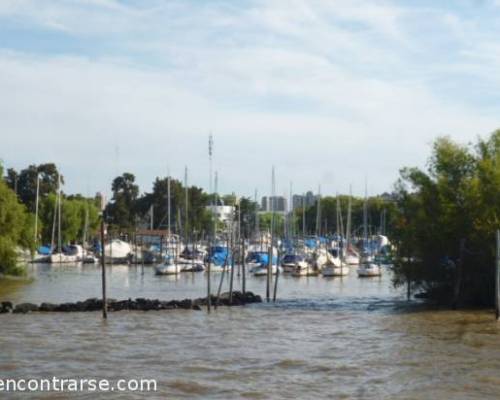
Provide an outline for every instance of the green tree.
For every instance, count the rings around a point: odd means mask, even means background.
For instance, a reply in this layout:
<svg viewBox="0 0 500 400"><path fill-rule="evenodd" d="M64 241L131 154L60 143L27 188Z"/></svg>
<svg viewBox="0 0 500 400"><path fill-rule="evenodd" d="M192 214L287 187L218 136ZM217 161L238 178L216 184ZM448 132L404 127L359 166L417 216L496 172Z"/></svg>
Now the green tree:
<svg viewBox="0 0 500 400"><path fill-rule="evenodd" d="M431 297L455 304L492 305L495 255L495 232L500 226L500 131L496 131L486 140L478 140L477 146L457 144L448 138L440 138L435 141L426 172L416 168L403 169L395 191L399 213L395 219L395 239L398 245L398 261L395 267L395 284L401 284L410 278L413 283L413 287L426 293Z"/></svg>
<svg viewBox="0 0 500 400"><path fill-rule="evenodd" d="M44 163L46 164L35 165L31 165L17 173L14 169L9 169L7 172L7 176L6 181L9 187L16 192L22 203L24 203L30 212L34 212L36 199L37 175L40 179L39 186L39 193L40 199L50 193L55 193L57 190L59 173L55 164L51 163ZM63 178L61 175L61 183L65 183Z"/></svg>
<svg viewBox="0 0 500 400"><path fill-rule="evenodd" d="M15 193L7 185L2 179L0 182L0 273L7 274L19 274L23 271L18 266L16 248L19 247L33 249L33 239L34 235L32 222L26 208L19 202ZM0 165L0 176L3 176L3 169Z"/></svg>
<svg viewBox="0 0 500 400"><path fill-rule="evenodd" d="M135 227L136 221L136 203L139 193L139 188L135 183L135 176L130 173L124 173L113 180L112 187L113 196L112 200L108 205L106 211L107 216L110 223L122 231L130 231Z"/></svg>

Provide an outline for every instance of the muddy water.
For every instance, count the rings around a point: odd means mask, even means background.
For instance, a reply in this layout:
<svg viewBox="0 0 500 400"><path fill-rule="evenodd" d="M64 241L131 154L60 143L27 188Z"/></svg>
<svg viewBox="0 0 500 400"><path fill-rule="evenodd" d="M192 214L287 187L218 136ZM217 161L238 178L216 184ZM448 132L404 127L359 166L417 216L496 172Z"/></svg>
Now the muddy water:
<svg viewBox="0 0 500 400"><path fill-rule="evenodd" d="M124 379L147 377L158 380L158 392L146 394L150 398L239 398L262 399L298 398L483 399L500 397L500 331L490 312L429 311L406 303L402 292L391 289L389 271L380 279L358 279L353 270L349 277L338 279L281 277L278 303L253 305L242 308L222 308L210 315L193 311L111 313L108 322L101 321L99 313L0 315L0 377L72 377ZM17 283L0 285L0 300L43 302L74 301L100 295L99 268L92 266L32 266L33 282L24 285ZM155 277L151 268L115 266L108 270L109 296L117 299L143 297L166 299L203 296L207 279L203 273L182 275L177 278ZM247 281L248 290L265 294L265 279L252 278ZM72 394L71 398L104 398L110 395ZM145 394L129 393L119 396L115 393L113 398L142 398ZM39 393L31 398L44 398ZM58 398L69 398L68 393Z"/></svg>

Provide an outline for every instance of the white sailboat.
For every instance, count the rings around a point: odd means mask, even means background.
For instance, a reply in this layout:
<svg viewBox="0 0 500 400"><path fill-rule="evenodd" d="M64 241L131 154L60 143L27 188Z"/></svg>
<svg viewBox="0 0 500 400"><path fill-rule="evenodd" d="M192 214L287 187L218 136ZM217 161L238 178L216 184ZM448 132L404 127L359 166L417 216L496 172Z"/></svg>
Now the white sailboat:
<svg viewBox="0 0 500 400"><path fill-rule="evenodd" d="M268 265L262 266L263 265L256 267L253 269L253 275L256 276L267 276L268 272ZM283 272L281 266L277 266L276 264L272 264L271 269L271 273L272 275L276 275L279 271L280 273Z"/></svg>
<svg viewBox="0 0 500 400"><path fill-rule="evenodd" d="M324 277L345 276L349 274L350 270L348 266L344 264L344 263L340 257L339 253L339 249L331 249L329 252L329 256L327 264L324 267L321 272Z"/></svg>
<svg viewBox="0 0 500 400"><path fill-rule="evenodd" d="M305 258L301 255L291 254L287 254L283 259L283 261L281 265L284 273L292 273L296 268L299 263L302 263L305 267L306 263Z"/></svg>
<svg viewBox="0 0 500 400"><path fill-rule="evenodd" d="M346 241L344 257L344 262L346 265L350 265L354 266L359 265L360 260L359 256L355 250L351 246L351 240L352 202L352 190L350 186L350 191L349 195L348 206L347 220L346 227Z"/></svg>
<svg viewBox="0 0 500 400"><path fill-rule="evenodd" d="M359 266L357 272L359 277L370 277L381 276L382 272L381 267L374 262L374 258L370 253L365 253ZM366 249L368 242L368 235L367 198L367 194L366 183L365 185L365 198L363 212L363 221L364 245Z"/></svg>
<svg viewBox="0 0 500 400"><path fill-rule="evenodd" d="M61 205L62 201L61 180L59 174L58 179L58 191L56 199L56 207L54 219L54 223L57 214L58 244L58 252L56 253L52 252L50 256L50 263L56 264L59 263L73 263L77 262L81 260L83 254L82 247L77 245L71 246L68 252L63 252L62 249L61 222ZM55 224L53 226L53 231L54 233ZM54 247L52 244L52 249Z"/></svg>
<svg viewBox="0 0 500 400"><path fill-rule="evenodd" d="M175 275L180 273L183 267L179 264L174 262L174 259L171 257L167 257L167 258L164 263L156 265L155 267L155 271L156 275Z"/></svg>
<svg viewBox="0 0 500 400"><path fill-rule="evenodd" d="M311 262L306 261L302 261L302 262L297 263L295 270L290 274L294 277L311 276L318 276L319 274L319 270L314 266L313 266Z"/></svg>
<svg viewBox="0 0 500 400"><path fill-rule="evenodd" d="M155 266L155 273L158 275L174 275L179 274L182 270L182 265L177 262L176 257L169 256L168 254L164 262ZM167 178L167 216L168 220L167 247L167 253L171 242L171 192L170 175Z"/></svg>

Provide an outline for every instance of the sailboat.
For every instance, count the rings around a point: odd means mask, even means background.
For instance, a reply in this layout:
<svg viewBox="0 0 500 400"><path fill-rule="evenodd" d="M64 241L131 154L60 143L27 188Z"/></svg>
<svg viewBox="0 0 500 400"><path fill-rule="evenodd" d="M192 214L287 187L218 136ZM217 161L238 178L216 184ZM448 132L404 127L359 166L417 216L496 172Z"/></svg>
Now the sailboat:
<svg viewBox="0 0 500 400"><path fill-rule="evenodd" d="M88 232L89 216L88 204L87 203L85 210L85 219L83 235L82 244L82 248L83 252L82 257L82 262L85 264L94 264L98 262L99 261L97 257L92 253L89 253L86 248L87 246L87 236Z"/></svg>
<svg viewBox="0 0 500 400"><path fill-rule="evenodd" d="M351 242L351 238L352 204L352 190L350 186L349 198L348 203L348 210L346 228L346 241L344 257L344 263L347 265L352 265L354 266L359 265L359 255L352 247Z"/></svg>
<svg viewBox="0 0 500 400"><path fill-rule="evenodd" d="M167 254L164 262L155 266L155 273L158 275L175 275L181 272L182 268L181 264L177 263L176 258L171 256L172 255ZM171 193L170 176L168 176L167 181L167 191L168 205L167 210L168 225L167 248L167 253L171 242Z"/></svg>
<svg viewBox="0 0 500 400"><path fill-rule="evenodd" d="M56 199L55 210L55 217L57 215L58 237L58 252L54 253L54 251L50 256L50 263L73 263L81 261L83 254L83 250L81 246L77 245L73 245L68 247L67 251L63 252L62 244L61 227L61 205L62 201L61 180L59 174L58 179L58 191Z"/></svg>
<svg viewBox="0 0 500 400"><path fill-rule="evenodd" d="M326 264L323 268L321 272L324 277L345 276L349 274L350 270L348 266L343 262L340 256L340 251L337 247L336 249L330 249L328 252L328 260Z"/></svg>
<svg viewBox="0 0 500 400"><path fill-rule="evenodd" d="M363 211L363 222L364 244L364 253L360 264L357 271L359 277L368 277L381 276L382 273L381 268L378 264L375 263L373 255L370 252L368 245L368 229L367 198L367 194L366 183L365 185L365 197Z"/></svg>
<svg viewBox="0 0 500 400"><path fill-rule="evenodd" d="M297 263L295 268L291 275L294 277L309 276L317 276L319 275L319 271L310 261L306 260L302 261L304 262L299 262Z"/></svg>

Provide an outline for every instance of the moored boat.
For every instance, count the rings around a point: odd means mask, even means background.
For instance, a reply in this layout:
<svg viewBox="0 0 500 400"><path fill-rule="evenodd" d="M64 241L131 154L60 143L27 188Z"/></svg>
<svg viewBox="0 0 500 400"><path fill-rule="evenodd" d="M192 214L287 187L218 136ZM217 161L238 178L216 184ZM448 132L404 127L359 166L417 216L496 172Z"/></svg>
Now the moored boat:
<svg viewBox="0 0 500 400"><path fill-rule="evenodd" d="M164 263L156 265L155 267L155 271L156 275L175 275L181 272L182 267L180 264L174 263L173 259L169 256L165 261Z"/></svg>

